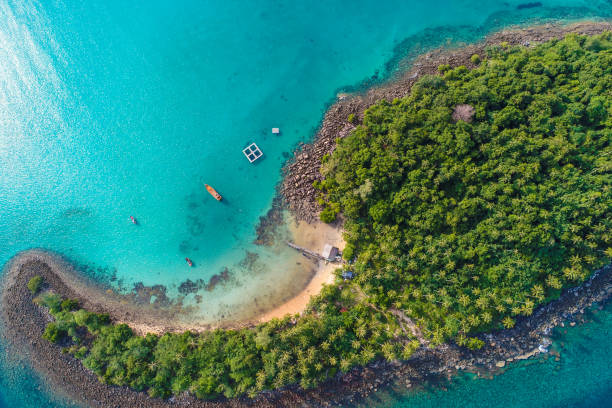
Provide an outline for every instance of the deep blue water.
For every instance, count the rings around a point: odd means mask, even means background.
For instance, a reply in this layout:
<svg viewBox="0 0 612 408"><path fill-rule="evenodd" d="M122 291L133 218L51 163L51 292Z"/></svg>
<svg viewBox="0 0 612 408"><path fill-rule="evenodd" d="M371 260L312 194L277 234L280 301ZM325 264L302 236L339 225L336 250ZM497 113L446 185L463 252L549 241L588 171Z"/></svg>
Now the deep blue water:
<svg viewBox="0 0 612 408"><path fill-rule="evenodd" d="M106 279L116 272L116 284L129 289L134 282L167 285L171 290L184 279L207 279L227 266L234 274L235 289L217 293L204 300L205 309L213 316L216 304L228 305L269 289L269 282L291 281L295 266L294 254L278 248L261 248L252 244L258 218L270 208L282 164L300 141L310 141L326 107L340 91L355 90L393 75L403 57L436 46L473 41L494 30L515 24L612 16L612 4L608 1L544 0L544 7L516 10L521 1L463 0L405 1L334 0L319 2L185 0L179 3L151 0L147 2L95 1L83 2L4 0L0 4L0 265L23 248L44 247L61 252L77 262L101 269L96 277ZM0 403L14 408L53 405L29 369L21 369L3 356L0 372ZM409 398L410 404L451 404L470 397L487 402L492 388L510 375L511 371L479 388L467 379L457 385L458 393L424 393ZM249 164L240 151L250 142L257 142L266 156L255 165ZM226 199L221 205L203 191L203 182L215 186ZM259 254L260 262L255 270L242 264L246 251ZM192 257L197 267L187 269L184 257ZM585 388L579 388L572 397L582 401ZM281 127L281 136L271 135L271 127ZM538 364L519 369L534 373ZM137 227L130 223L130 214L141 222ZM607 319L602 327L612 327Z"/></svg>

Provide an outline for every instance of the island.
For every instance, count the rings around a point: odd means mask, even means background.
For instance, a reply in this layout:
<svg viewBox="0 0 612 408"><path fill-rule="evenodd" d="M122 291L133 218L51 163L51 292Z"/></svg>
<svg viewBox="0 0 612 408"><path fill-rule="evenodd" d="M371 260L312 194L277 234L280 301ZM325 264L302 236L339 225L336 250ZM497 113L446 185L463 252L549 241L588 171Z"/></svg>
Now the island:
<svg viewBox="0 0 612 408"><path fill-rule="evenodd" d="M2 321L10 335L30 350L34 366L53 377L65 393L92 406L168 406L181 401L197 406L265 406L332 405L356 399L397 378L410 384L431 375L452 375L453 371L479 364L492 369L547 349L546 332L565 317L609 296L612 251L612 35L609 24L587 23L564 27L542 27L495 34L482 43L417 59L413 70L383 87L339 102L330 109L319 131L327 134L302 150L288 166L282 193L287 207L301 220L312 221L315 216L342 229L346 243L343 253L345 262L332 285L325 285L301 313L242 328L140 333L101 308L89 307L87 299L62 279L62 258L40 251L22 254L8 266L2 289Z"/></svg>

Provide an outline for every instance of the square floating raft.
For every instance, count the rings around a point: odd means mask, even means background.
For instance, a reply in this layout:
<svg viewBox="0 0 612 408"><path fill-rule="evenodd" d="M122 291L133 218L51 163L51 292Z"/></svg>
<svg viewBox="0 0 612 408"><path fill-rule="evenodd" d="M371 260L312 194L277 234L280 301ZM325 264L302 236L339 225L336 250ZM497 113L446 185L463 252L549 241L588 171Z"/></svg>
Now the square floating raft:
<svg viewBox="0 0 612 408"><path fill-rule="evenodd" d="M244 155L246 156L248 160L252 163L258 159L263 156L263 153L255 143L251 143L249 146L244 149L243 150Z"/></svg>
<svg viewBox="0 0 612 408"><path fill-rule="evenodd" d="M276 135L280 134L280 129L278 128L272 128L272 134L276 134Z"/></svg>

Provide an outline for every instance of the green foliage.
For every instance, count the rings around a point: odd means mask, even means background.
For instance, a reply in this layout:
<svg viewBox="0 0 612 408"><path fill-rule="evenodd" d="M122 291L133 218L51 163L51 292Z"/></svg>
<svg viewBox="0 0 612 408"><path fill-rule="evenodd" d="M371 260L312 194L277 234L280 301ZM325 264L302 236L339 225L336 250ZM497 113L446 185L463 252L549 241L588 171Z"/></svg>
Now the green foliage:
<svg viewBox="0 0 612 408"><path fill-rule="evenodd" d="M66 299L61 302L60 306L62 311L70 311L78 309L79 305L79 304L78 300L74 299Z"/></svg>
<svg viewBox="0 0 612 408"><path fill-rule="evenodd" d="M289 318L271 321L254 329L232 330L217 330L200 334L190 333L136 336L128 326L111 324L106 315L99 315L82 309L75 311L59 311L54 314L56 321L48 324L43 338L57 343L70 336L73 344L63 349L79 359L105 383L113 385L127 385L137 390L146 391L152 396L164 398L187 391L202 399L251 395L263 390L298 383L307 388L312 387L340 371L346 371L358 364L366 364L376 358L408 358L418 347L418 342L410 341L407 345L397 342L398 324L384 314L356 300L357 294L349 287L326 286L318 297L313 298L309 311L295 323ZM92 340L88 346L84 346L80 334L84 328ZM340 313L342 307L348 311Z"/></svg>
<svg viewBox="0 0 612 408"><path fill-rule="evenodd" d="M354 245L350 244L347 244L342 253L343 258L347 261L351 261L355 255L355 249Z"/></svg>
<svg viewBox="0 0 612 408"><path fill-rule="evenodd" d="M350 123L355 124L356 122L356 117L354 113L352 113L348 115L347 121Z"/></svg>
<svg viewBox="0 0 612 408"><path fill-rule="evenodd" d="M477 54L473 54L470 59L473 65L479 65L481 61L481 59L479 55Z"/></svg>
<svg viewBox="0 0 612 408"><path fill-rule="evenodd" d="M52 315L58 313L61 309L61 304L62 300L60 296L54 293L45 293L35 299L37 303L49 309Z"/></svg>
<svg viewBox="0 0 612 408"><path fill-rule="evenodd" d="M110 322L109 316L106 314L101 314L93 313L83 309L80 309L73 313L73 316L76 326L86 327L89 332L97 334L102 327L106 325Z"/></svg>
<svg viewBox="0 0 612 408"><path fill-rule="evenodd" d="M82 346L75 350L74 355L75 357L80 359L84 358L86 354L88 351L87 347L83 346Z"/></svg>
<svg viewBox="0 0 612 408"><path fill-rule="evenodd" d="M66 336L67 332L57 323L51 322L46 327L43 333L42 337L47 340L54 343L58 343L60 341Z"/></svg>
<svg viewBox="0 0 612 408"><path fill-rule="evenodd" d="M40 290L43 284L43 279L41 276L37 275L33 277L28 281L27 286L32 295L36 295Z"/></svg>
<svg viewBox="0 0 612 408"><path fill-rule="evenodd" d="M321 211L320 216L321 221L322 221L326 223L330 223L336 220L337 213L334 209L330 207L326 207Z"/></svg>
<svg viewBox="0 0 612 408"><path fill-rule="evenodd" d="M451 66L448 64L443 64L439 66L438 67L438 71L442 74L443 74L451 69Z"/></svg>
<svg viewBox="0 0 612 408"><path fill-rule="evenodd" d="M483 347L484 345L484 341L480 339L476 338L469 338L467 341L467 347L472 350L477 350Z"/></svg>
<svg viewBox="0 0 612 408"><path fill-rule="evenodd" d="M330 160L322 167L324 196L330 209L335 205L344 213L347 247L358 256L355 266L356 281L381 311L392 306L405 311L435 343L453 338L470 348L480 348L480 341L468 335L496 327L513 327L515 316L531 314L537 305L557 297L561 288L575 285L588 277L591 271L610 262L612 186L612 34L589 38L573 35L529 49L504 45L488 49L489 60L470 71L463 67L440 66L441 77L425 77L415 84L410 95L393 103L382 101L366 110L362 125L340 141ZM472 123L451 120L455 106L468 103L476 110Z"/></svg>

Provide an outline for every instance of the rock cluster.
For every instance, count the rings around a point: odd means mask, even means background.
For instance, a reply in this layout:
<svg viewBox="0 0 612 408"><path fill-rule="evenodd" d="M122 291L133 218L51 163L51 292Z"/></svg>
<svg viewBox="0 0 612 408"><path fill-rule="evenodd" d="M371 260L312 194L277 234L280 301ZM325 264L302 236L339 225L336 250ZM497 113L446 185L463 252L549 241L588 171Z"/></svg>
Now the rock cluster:
<svg viewBox="0 0 612 408"><path fill-rule="evenodd" d="M347 121L348 115L356 113L363 108L355 98L354 100L336 104L327 112L314 142L310 144L303 144L294 154L294 158L287 165L284 170L284 177L281 189L281 194L289 208L297 220L314 221L321 209L320 205L316 202L317 192L313 185L314 181L323 179L320 172L321 164L321 158L327 154L331 154L336 147L336 139L348 135L355 126Z"/></svg>

